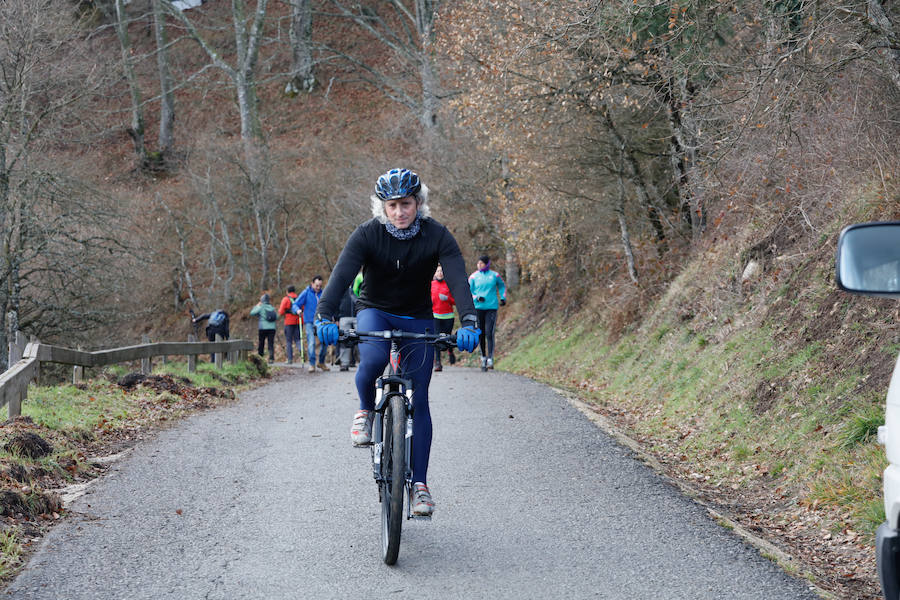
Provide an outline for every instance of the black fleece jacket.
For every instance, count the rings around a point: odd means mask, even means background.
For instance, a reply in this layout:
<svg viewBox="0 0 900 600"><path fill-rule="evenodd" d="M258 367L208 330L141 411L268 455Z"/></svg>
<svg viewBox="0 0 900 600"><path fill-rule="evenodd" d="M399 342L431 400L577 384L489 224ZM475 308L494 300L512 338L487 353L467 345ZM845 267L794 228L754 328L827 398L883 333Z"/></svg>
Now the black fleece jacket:
<svg viewBox="0 0 900 600"><path fill-rule="evenodd" d="M376 218L359 225L350 236L339 258L317 307L317 315L334 321L342 294L352 282L358 272L362 269L363 279L357 303L357 309L375 308L391 314L425 319L433 317L430 286L436 266L440 263L462 320L475 320L475 310L468 284L464 261L456 240L446 227L430 218L422 218L419 233L410 240L400 240L393 237Z"/></svg>

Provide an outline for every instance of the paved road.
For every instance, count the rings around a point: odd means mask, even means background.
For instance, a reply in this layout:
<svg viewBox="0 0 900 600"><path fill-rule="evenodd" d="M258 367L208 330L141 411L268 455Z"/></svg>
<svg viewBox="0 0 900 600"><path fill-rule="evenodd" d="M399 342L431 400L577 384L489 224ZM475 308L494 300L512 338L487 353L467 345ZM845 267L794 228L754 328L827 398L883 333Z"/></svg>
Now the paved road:
<svg viewBox="0 0 900 600"><path fill-rule="evenodd" d="M433 377L432 398L435 431L429 480L438 508L432 522L408 521L404 526L399 562L392 568L380 562L379 510L367 449L352 448L348 430L356 404L351 373L300 373L245 394L237 405L198 415L137 448L70 508L74 513L48 535L26 569L7 588L8 597L20 599L239 599L344 598L637 599L811 599L817 596L715 523L700 509L604 435L568 402L545 386L508 374L451 368Z"/></svg>

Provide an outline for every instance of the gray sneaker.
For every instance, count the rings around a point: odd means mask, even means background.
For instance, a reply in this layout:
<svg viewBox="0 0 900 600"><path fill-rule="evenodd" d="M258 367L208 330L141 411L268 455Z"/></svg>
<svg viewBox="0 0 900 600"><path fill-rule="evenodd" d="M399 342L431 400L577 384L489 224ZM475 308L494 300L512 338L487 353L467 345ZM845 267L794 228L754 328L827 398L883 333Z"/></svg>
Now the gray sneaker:
<svg viewBox="0 0 900 600"><path fill-rule="evenodd" d="M415 516L431 516L434 510L435 505L428 488L426 484L419 482L415 482L412 488L410 502L412 514Z"/></svg>
<svg viewBox="0 0 900 600"><path fill-rule="evenodd" d="M489 357L487 360L487 361L486 365L488 369L493 369L494 367L494 363L493 358Z"/></svg>
<svg viewBox="0 0 900 600"><path fill-rule="evenodd" d="M372 434L372 426L374 418L374 411L360 410L355 414L351 430L351 440L353 444L359 446L371 444Z"/></svg>

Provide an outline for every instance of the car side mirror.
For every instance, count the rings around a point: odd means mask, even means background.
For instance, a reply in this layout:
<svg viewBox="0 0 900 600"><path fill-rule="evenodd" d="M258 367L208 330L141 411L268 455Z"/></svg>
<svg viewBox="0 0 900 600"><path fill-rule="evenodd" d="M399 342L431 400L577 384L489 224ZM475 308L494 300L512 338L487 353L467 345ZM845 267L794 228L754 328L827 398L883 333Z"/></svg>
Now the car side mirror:
<svg viewBox="0 0 900 600"><path fill-rule="evenodd" d="M840 289L853 293L900 298L900 221L895 222L876 222L851 225L842 231L839 238L836 260L836 283Z"/></svg>

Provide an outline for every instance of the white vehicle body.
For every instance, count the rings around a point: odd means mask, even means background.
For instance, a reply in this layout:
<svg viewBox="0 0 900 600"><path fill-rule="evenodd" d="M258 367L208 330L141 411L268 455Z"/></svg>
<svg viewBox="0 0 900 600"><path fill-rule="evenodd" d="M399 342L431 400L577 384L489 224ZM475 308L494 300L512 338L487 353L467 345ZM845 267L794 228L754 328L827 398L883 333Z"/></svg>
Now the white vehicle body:
<svg viewBox="0 0 900 600"><path fill-rule="evenodd" d="M884 472L884 503L887 522L891 528L897 530L900 526L898 522L900 518L900 358L894 368L886 400L885 425L879 428L879 440L885 445L887 457L890 464Z"/></svg>
<svg viewBox="0 0 900 600"><path fill-rule="evenodd" d="M836 272L836 284L843 290L860 294L900 298L900 222L854 224L842 231L838 244ZM886 520L876 531L876 554L878 571L885 600L900 600L900 356L891 377L886 401L885 424L878 429L878 439L885 447L889 465L883 473L884 505Z"/></svg>

